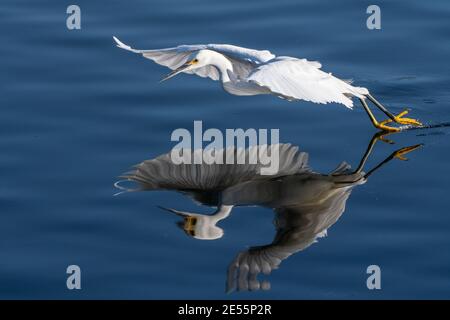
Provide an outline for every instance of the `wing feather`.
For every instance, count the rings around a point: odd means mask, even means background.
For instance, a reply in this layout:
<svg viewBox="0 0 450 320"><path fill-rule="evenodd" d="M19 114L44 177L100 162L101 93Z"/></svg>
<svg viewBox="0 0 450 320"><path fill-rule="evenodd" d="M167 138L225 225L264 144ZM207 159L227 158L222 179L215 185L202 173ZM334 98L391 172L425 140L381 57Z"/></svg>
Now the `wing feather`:
<svg viewBox="0 0 450 320"><path fill-rule="evenodd" d="M145 57L159 64L167 67L173 70L177 68L186 62L188 58L193 52L204 49L213 50L225 55L232 62L234 71L239 78L246 78L255 67L272 59L276 56L266 50L255 50L231 45L221 44L193 45L181 45L176 47L170 48L151 50L142 50L134 49L125 44L115 37L113 37L118 47L130 51L141 54ZM214 80L220 80L220 75L217 69L211 65L196 69L187 71L185 73L195 74L202 77L208 77Z"/></svg>
<svg viewBox="0 0 450 320"><path fill-rule="evenodd" d="M333 102L340 103L349 108L353 108L353 103L350 97L353 96L361 97L368 92L366 88L354 87L348 83L335 77L331 74L320 70L321 66L319 62L293 58L289 57L279 57L256 68L247 78L248 81L269 89L274 94L289 100L302 100L325 104Z"/></svg>
<svg viewBox="0 0 450 320"><path fill-rule="evenodd" d="M261 175L261 168L266 167L261 164L251 164L246 161L246 164L238 164L234 165L224 164L177 164L173 163L170 152L153 159L147 160L137 165L134 170L120 177L140 183L143 189L177 189L182 190L205 189L216 190L222 188L229 187L238 183L248 181L255 179L264 179L307 172L312 171L308 166L308 154L300 151L298 147L287 144L279 144L279 166L277 174L269 176ZM236 159L240 156L243 159L249 159L250 155L260 154L268 149L268 145L263 145L242 149L234 148L217 150L218 154L223 158L223 163L226 163L227 153L231 151L232 156ZM193 159L202 154L195 151L190 151Z"/></svg>

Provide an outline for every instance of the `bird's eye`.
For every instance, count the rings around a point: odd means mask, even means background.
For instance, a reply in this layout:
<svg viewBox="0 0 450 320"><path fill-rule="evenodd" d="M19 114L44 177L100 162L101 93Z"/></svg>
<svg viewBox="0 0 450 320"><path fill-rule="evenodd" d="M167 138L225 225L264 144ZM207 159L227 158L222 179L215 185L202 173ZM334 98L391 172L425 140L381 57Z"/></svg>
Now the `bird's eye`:
<svg viewBox="0 0 450 320"><path fill-rule="evenodd" d="M193 61L194 63L198 63L198 59L194 59Z"/></svg>

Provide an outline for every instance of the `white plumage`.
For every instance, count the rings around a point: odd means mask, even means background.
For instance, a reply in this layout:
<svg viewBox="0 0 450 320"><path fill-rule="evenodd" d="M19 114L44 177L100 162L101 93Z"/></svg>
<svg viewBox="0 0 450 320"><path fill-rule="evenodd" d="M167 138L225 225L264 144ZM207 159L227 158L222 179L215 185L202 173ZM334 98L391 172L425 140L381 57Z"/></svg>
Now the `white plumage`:
<svg viewBox="0 0 450 320"><path fill-rule="evenodd" d="M352 86L349 82L337 78L332 75L321 70L321 66L319 62L289 57L278 57L266 50L254 50L226 44L191 45L183 45L171 48L152 50L140 50L134 49L114 37L118 47L130 51L141 54L145 57L173 70L163 81L181 72L210 78L214 80L221 80L224 89L231 94L238 95L272 94L288 100L304 100L324 104L333 102L342 104L349 108L353 107L352 96L362 99L370 92L365 88Z"/></svg>
<svg viewBox="0 0 450 320"><path fill-rule="evenodd" d="M340 103L350 108L354 105L350 98L354 96L361 98L369 92L366 88L354 87L350 83L337 78L321 70L321 64L318 62L288 57L277 57L254 70L247 78L248 81L267 88L274 94L284 97L290 100L304 100L324 104L333 102Z"/></svg>

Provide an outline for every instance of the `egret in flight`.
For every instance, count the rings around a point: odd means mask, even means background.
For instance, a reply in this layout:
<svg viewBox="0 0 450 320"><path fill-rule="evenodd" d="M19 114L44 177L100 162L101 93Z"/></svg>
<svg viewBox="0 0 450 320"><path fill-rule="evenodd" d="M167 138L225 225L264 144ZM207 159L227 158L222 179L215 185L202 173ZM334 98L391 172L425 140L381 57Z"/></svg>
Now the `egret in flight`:
<svg viewBox="0 0 450 320"><path fill-rule="evenodd" d="M271 94L290 101L301 100L324 104L331 103L339 103L349 108L353 107L352 97L358 98L368 115L372 123L377 128L388 132L400 131L400 128L386 125L393 122L403 125L421 126L420 122L414 119L403 117L408 113L407 109L397 115L393 114L372 96L366 88L353 86L349 81L342 80L321 70L322 65L318 62L284 56L277 56L266 50L257 50L224 44L190 45L182 45L171 48L148 50L140 50L134 49L113 37L118 47L144 56L172 70L162 81L167 80L182 72L221 81L224 90L231 94L245 96L264 94ZM366 99L370 101L386 115L389 119L378 122L367 103Z"/></svg>
<svg viewBox="0 0 450 320"><path fill-rule="evenodd" d="M423 145L413 145L399 149L364 173L365 168L378 140L387 141L384 137L385 132L378 132L372 138L356 169L352 170L347 162L341 162L330 174L313 171L308 160L309 154L290 144L279 144L279 171L274 175L261 175L262 164L226 164L225 162L208 164L176 164L172 161L171 152L143 161L121 177L123 180L117 181L115 186L123 191L151 191L164 190L177 191L190 198L197 204L215 208L214 212L209 214L164 208L182 218L177 224L188 236L202 240L215 240L223 237L224 232L219 223L230 218L232 212L237 207L254 206L273 209L276 233L271 243L251 247L239 253L229 266L227 274L227 291L268 289L270 285L266 280L260 283L257 278L259 273L268 274L279 267L282 261L294 254L305 249L327 234L327 230L337 222L345 210L347 200L355 187L364 184L370 176L393 159L406 160L405 156ZM254 146L244 150L233 149L222 149L216 150L223 161L227 158L227 153L232 150L235 159L240 155L247 158L256 153L267 152L267 146ZM129 189L120 184L126 181L136 182L135 189ZM248 224L252 229L253 222L261 223L260 218L255 214ZM195 150L186 150L194 157Z"/></svg>

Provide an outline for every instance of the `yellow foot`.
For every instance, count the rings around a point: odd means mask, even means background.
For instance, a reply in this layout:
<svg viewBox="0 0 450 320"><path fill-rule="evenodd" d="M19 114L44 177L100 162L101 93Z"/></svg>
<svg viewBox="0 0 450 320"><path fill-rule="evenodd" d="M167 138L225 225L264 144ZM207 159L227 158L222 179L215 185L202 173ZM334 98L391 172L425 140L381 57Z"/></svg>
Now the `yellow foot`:
<svg viewBox="0 0 450 320"><path fill-rule="evenodd" d="M421 145L423 144L419 144L417 145L411 146L402 148L398 150L393 153L393 157L394 157L403 161L409 160L404 156L404 155L417 149L423 146Z"/></svg>
<svg viewBox="0 0 450 320"><path fill-rule="evenodd" d="M388 119L379 123L382 125L386 125L384 124L389 123L395 121L395 122L400 124L407 125L421 126L423 124L418 121L418 120L410 118L404 118L403 116L407 114L409 110L405 110L398 114L399 115L394 116L395 120L391 119Z"/></svg>
<svg viewBox="0 0 450 320"><path fill-rule="evenodd" d="M401 131L401 129L394 127L386 126L385 124L393 121L390 119L379 123L377 122L374 123L374 126L379 129L385 132L397 132Z"/></svg>

